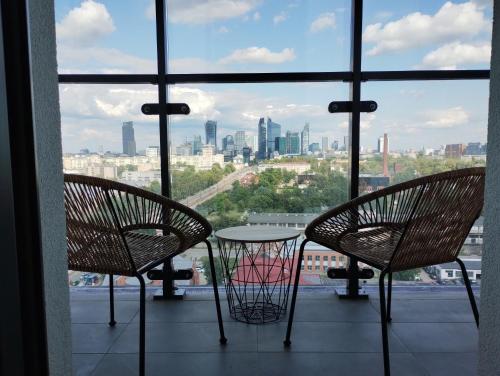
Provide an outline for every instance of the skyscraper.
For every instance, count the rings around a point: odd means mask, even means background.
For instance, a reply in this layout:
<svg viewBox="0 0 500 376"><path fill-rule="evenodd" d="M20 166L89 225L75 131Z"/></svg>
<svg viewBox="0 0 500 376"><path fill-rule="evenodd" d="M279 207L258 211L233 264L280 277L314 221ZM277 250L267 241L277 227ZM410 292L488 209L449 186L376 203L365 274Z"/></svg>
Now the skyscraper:
<svg viewBox="0 0 500 376"><path fill-rule="evenodd" d="M216 121L208 120L205 124L205 128L206 142L204 142L208 145L212 145L215 147L215 151L217 151L217 123Z"/></svg>
<svg viewBox="0 0 500 376"><path fill-rule="evenodd" d="M133 124L132 120L128 122L123 122L122 129L122 138L123 150L123 154L126 154L130 156L135 156L136 154L136 145L134 131Z"/></svg>
<svg viewBox="0 0 500 376"><path fill-rule="evenodd" d="M298 132L294 132L288 131L286 133L286 148L287 154L295 155L299 155L301 152L301 140Z"/></svg>
<svg viewBox="0 0 500 376"><path fill-rule="evenodd" d="M232 135L227 135L227 136L223 138L222 143L223 141L223 151L234 151L235 146L234 139Z"/></svg>
<svg viewBox="0 0 500 376"><path fill-rule="evenodd" d="M303 155L307 154L309 147L309 123L306 123L301 133L301 154L303 154Z"/></svg>
<svg viewBox="0 0 500 376"><path fill-rule="evenodd" d="M329 148L329 140L327 136L323 136L325 137L322 137L322 145L321 149L322 153L324 153L328 152Z"/></svg>
<svg viewBox="0 0 500 376"><path fill-rule="evenodd" d="M243 152L243 148L247 145L246 142L246 138L245 131L237 131L235 134L234 140L235 148L235 152L236 154L240 154Z"/></svg>
<svg viewBox="0 0 500 376"><path fill-rule="evenodd" d="M202 150L202 145L201 136L199 135L195 135L194 137L193 135L192 149L193 147L192 153L193 155L197 155L201 154Z"/></svg>
<svg viewBox="0 0 500 376"><path fill-rule="evenodd" d="M267 152L267 132L266 128L265 119L264 118L260 118L258 125L258 148L257 159L258 159L262 160L266 158Z"/></svg>
<svg viewBox="0 0 500 376"><path fill-rule="evenodd" d="M268 117L267 122L267 157L271 157L275 150L275 140L276 138L281 136L281 125L276 123L272 122L271 118Z"/></svg>
<svg viewBox="0 0 500 376"><path fill-rule="evenodd" d="M279 137L275 138L275 151L279 153L281 155L285 155L286 153L286 137Z"/></svg>

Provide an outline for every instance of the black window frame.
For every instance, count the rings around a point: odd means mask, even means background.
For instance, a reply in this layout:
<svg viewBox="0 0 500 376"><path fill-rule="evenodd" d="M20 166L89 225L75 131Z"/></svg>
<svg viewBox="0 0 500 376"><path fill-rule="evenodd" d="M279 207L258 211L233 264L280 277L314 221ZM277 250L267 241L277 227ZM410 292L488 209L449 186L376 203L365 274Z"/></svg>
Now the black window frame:
<svg viewBox="0 0 500 376"><path fill-rule="evenodd" d="M350 87L350 101L352 101L352 110L349 123L349 158L350 164L348 176L349 186L349 199L358 197L359 179L361 88L363 83L375 81L420 81L461 80L479 80L490 79L490 69L462 70L402 70L380 71L362 71L363 0L351 0L350 71L312 72L242 73L205 73L173 74L167 73L167 43L166 0L155 0L156 14L157 60L158 74L59 74L60 84L149 84L156 85L158 89L159 109L160 147L162 194L170 198L171 188L168 148L167 110L165 105L168 101L167 85L182 84L279 83L308 82L341 82L348 83ZM353 298L359 295L359 280L356 276L357 260L352 258L349 263L350 278L348 280L347 294Z"/></svg>

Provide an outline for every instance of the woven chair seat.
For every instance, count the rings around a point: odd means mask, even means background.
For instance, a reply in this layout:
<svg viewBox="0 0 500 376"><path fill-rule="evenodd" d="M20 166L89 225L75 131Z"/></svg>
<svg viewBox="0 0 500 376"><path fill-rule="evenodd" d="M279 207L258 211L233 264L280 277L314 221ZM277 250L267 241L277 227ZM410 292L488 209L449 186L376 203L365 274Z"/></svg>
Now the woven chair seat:
<svg viewBox="0 0 500 376"><path fill-rule="evenodd" d="M173 257L179 253L179 248L180 242L178 237L174 235L150 235L132 232L127 232L125 236L132 258L137 269L140 272L145 269L152 264L157 264L162 260Z"/></svg>
<svg viewBox="0 0 500 376"><path fill-rule="evenodd" d="M386 227L378 227L371 229L364 229L358 232L350 233L342 237L340 241L341 250L357 257L361 260L373 266L384 268L389 264L391 257L397 246L403 231L394 228Z"/></svg>

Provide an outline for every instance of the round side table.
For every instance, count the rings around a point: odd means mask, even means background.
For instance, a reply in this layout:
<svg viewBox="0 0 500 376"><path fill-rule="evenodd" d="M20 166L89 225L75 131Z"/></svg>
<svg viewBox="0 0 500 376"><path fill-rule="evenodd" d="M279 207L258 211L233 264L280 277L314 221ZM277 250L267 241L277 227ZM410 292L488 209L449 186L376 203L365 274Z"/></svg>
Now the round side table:
<svg viewBox="0 0 500 376"><path fill-rule="evenodd" d="M292 274L295 270L294 263L295 246L300 233L295 230L262 226L238 226L217 231L215 235L218 241L220 257L222 264L225 284L230 314L233 319L244 322L256 324L276 321L283 317L286 312L290 285Z"/></svg>

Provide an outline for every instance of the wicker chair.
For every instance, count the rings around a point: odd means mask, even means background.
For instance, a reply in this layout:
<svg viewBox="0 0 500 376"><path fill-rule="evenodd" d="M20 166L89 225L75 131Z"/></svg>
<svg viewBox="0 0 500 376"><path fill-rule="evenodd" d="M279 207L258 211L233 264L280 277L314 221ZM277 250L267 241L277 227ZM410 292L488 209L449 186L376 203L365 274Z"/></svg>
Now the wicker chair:
<svg viewBox="0 0 500 376"><path fill-rule="evenodd" d="M391 321L390 311L391 307L392 273L444 263L456 261L460 265L476 324L479 325L479 315L464 263L458 258L459 252L473 224L482 211L485 174L484 168L468 168L424 177L392 186L354 199L319 216L308 225L305 231L306 238L301 244L286 336L284 344L289 347L299 278L305 244L311 241L356 259L381 271L379 279L380 306L383 346L385 375L390 375L387 323ZM388 274L388 298L386 304L384 280Z"/></svg>
<svg viewBox="0 0 500 376"><path fill-rule="evenodd" d="M109 274L110 310L110 326L114 326L113 275L135 276L140 281L140 351L139 374L144 376L145 368L145 284L142 274L154 268L199 243L203 242L207 245L212 275L220 335L220 341L223 345L226 341L224 333L211 244L206 238L213 232L210 224L201 216L193 210L167 198L135 187L104 179L79 175L66 174L64 178L65 184L65 202L67 229L68 259L68 269L73 270ZM163 230L163 235L156 235L154 230Z"/></svg>

